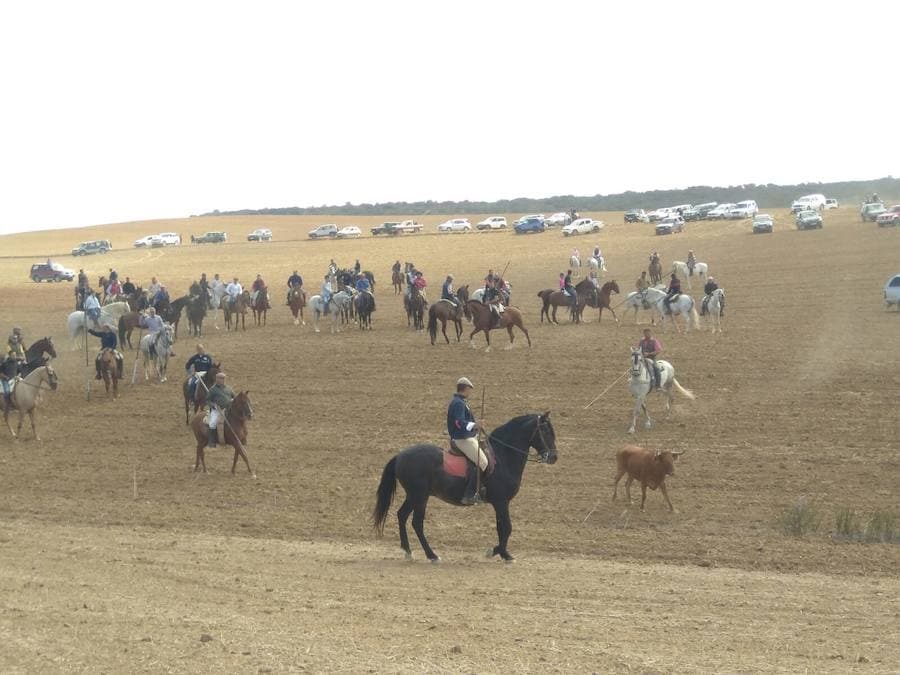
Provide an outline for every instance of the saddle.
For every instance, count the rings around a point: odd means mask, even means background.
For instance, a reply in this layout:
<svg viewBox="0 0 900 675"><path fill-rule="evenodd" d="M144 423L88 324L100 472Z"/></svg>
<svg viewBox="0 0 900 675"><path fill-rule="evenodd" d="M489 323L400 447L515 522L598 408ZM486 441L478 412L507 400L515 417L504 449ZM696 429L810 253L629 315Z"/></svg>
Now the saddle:
<svg viewBox="0 0 900 675"><path fill-rule="evenodd" d="M225 445L225 427L223 418L224 414L220 415L220 422L217 426L216 430L217 430L218 443L221 445ZM209 413L208 411L204 413L202 420L204 428L207 429L209 428Z"/></svg>
<svg viewBox="0 0 900 675"><path fill-rule="evenodd" d="M443 450L443 470L447 475L460 478L467 478L470 471L476 470L475 465L458 449L451 443L449 447ZM496 465L496 458L489 444L480 444L481 451L485 454L488 462L488 466L483 475L488 475L492 473Z"/></svg>

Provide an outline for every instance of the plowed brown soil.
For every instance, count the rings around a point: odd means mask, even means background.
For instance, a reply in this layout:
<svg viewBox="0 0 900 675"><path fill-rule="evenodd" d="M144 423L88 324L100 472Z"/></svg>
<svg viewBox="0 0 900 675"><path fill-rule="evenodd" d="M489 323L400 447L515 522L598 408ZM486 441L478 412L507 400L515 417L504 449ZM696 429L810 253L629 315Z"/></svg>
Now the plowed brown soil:
<svg viewBox="0 0 900 675"><path fill-rule="evenodd" d="M506 232L325 242L304 240L312 218L198 218L0 237L0 327L22 326L28 342L50 333L58 345L61 389L46 395L37 420L43 441L4 439L0 467L3 670L468 671L894 671L900 667L898 545L849 543L832 538L836 509L900 511L898 433L900 313L883 309L881 288L898 267L900 231L857 222L854 210L829 211L821 231L798 232L779 210L774 235L750 235L748 222L689 223L685 234L656 239L648 225L621 225L621 214L598 214L610 224L601 235L566 239L557 231L525 237ZM59 262L84 266L92 281L110 266L144 284L155 273L178 295L203 271L249 281L260 272L275 290L267 326L228 334L207 322L203 342L224 366L234 387L249 390L254 406L249 452L259 479L229 473L230 451L209 451L210 475L193 474L194 442L184 423L179 373L168 382L127 384L113 402L86 375L85 354L70 350L63 323L72 306L71 284L34 284L26 278L30 264L86 239L112 238L114 253ZM626 441L632 401L623 381L586 411L583 406L624 371L639 333L632 316L577 326L539 324L537 290L554 286L574 244L585 254L598 242L625 296L654 248L667 266L693 249L728 293L726 332L658 333L680 380L698 399L679 399L667 420L660 397L650 401L655 427L635 435L638 445L685 450L669 489L678 513L668 514L658 493L650 493L646 513L611 500L615 453ZM380 470L394 452L417 441L443 441L445 405L460 374L486 387L486 419L493 426L521 413L550 409L557 430L560 461L554 466L530 465L512 510L514 566L484 560L479 554L496 540L491 508L458 509L432 501L425 529L444 564L430 567L414 543L415 564L403 563L393 518L379 541L367 523ZM493 332L494 350L439 343L408 329L400 300L390 289L390 264L410 260L426 272L434 298L447 271L470 285L508 264L514 304L523 309L534 345L505 351L506 333ZM294 268L316 289L330 257L347 266L357 257L378 279L375 331L362 333L352 325L336 336L293 325L280 288ZM141 251L127 248L132 239L161 229L197 233L225 228L234 243ZM822 516L820 531L797 539L783 534L775 521L802 495ZM271 226L277 241L258 245L239 242L243 232ZM183 321L174 373L193 350ZM366 230L376 219L355 219Z"/></svg>

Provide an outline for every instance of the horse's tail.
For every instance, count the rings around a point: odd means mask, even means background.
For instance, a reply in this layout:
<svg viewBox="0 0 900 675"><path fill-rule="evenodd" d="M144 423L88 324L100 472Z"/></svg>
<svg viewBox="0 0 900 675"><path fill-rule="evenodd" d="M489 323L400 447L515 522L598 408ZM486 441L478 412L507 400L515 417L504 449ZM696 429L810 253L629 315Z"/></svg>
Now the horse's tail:
<svg viewBox="0 0 900 675"><path fill-rule="evenodd" d="M695 395L689 390L683 387L673 376L672 381L673 386L677 392L691 400L695 400Z"/></svg>
<svg viewBox="0 0 900 675"><path fill-rule="evenodd" d="M694 329L699 328L700 322L700 318L697 311L696 306L696 302L692 301L690 312Z"/></svg>
<svg viewBox="0 0 900 675"><path fill-rule="evenodd" d="M429 309L428 330L430 336L433 341L436 337L437 333L437 328L436 305L432 305Z"/></svg>
<svg viewBox="0 0 900 675"><path fill-rule="evenodd" d="M396 490L396 464L397 458L395 455L386 465L383 471L381 480L377 490L377 494L376 503L372 515L372 520L374 528L379 535L383 534L383 529L392 500Z"/></svg>

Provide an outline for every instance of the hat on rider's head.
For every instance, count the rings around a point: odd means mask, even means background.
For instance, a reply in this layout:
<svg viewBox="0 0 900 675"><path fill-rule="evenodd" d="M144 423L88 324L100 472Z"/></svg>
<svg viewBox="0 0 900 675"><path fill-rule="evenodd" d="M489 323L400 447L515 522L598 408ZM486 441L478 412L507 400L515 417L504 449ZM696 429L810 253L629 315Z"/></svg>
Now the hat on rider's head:
<svg viewBox="0 0 900 675"><path fill-rule="evenodd" d="M104 327L114 331L115 329L115 327L110 323L106 323L105 322Z"/></svg>
<svg viewBox="0 0 900 675"><path fill-rule="evenodd" d="M220 372L216 374L216 381L223 381L226 379L226 375L224 372Z"/></svg>
<svg viewBox="0 0 900 675"><path fill-rule="evenodd" d="M474 389L474 386L470 380L466 377L460 377L456 384L457 388L466 387Z"/></svg>

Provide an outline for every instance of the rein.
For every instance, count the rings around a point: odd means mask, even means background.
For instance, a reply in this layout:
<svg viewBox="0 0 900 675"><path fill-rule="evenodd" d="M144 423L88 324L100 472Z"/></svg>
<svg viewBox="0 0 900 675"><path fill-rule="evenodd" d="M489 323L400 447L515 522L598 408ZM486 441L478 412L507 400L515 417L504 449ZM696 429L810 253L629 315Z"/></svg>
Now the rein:
<svg viewBox="0 0 900 675"><path fill-rule="evenodd" d="M493 438L489 434L487 438L489 444L496 443L526 457L526 462L531 462L544 463L550 452L545 439L543 432L540 416L538 414L536 427L529 439L528 445L524 451L517 447L498 439ZM538 458L532 459L530 452L531 445L536 435L540 436L541 442L545 449Z"/></svg>

